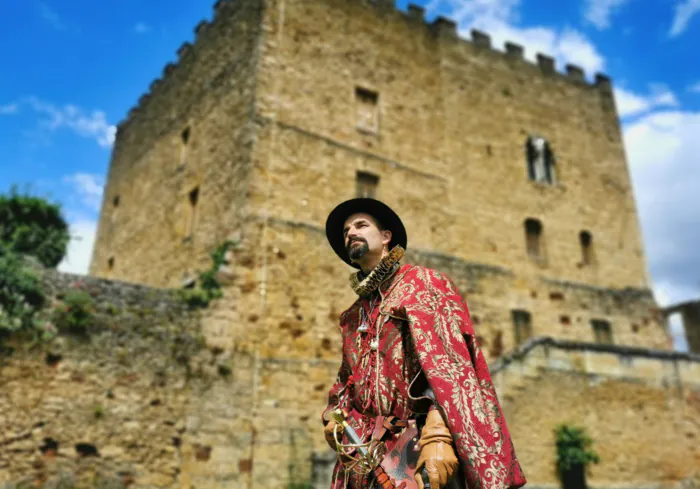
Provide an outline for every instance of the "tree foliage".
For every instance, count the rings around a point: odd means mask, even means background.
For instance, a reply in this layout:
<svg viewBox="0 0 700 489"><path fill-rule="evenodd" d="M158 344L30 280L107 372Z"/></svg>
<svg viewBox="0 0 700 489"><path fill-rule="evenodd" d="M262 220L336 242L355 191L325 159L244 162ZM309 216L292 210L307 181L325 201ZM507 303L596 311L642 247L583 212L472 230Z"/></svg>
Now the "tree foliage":
<svg viewBox="0 0 700 489"><path fill-rule="evenodd" d="M0 243L16 253L31 255L37 258L46 267L56 267L65 256L70 238L69 227L62 215L60 206L42 198L25 194L19 194L14 187L8 195L0 194Z"/></svg>
<svg viewBox="0 0 700 489"><path fill-rule="evenodd" d="M23 263L21 257L4 247L0 244L0 340L16 332L43 333L42 327L36 320L36 313L44 306L45 298L39 279Z"/></svg>

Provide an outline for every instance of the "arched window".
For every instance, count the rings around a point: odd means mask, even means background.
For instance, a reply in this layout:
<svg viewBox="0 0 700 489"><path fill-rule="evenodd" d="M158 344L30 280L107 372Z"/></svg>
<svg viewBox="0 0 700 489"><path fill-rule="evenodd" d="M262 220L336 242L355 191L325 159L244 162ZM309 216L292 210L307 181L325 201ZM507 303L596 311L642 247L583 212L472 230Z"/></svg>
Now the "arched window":
<svg viewBox="0 0 700 489"><path fill-rule="evenodd" d="M529 136L526 142L526 152L528 176L531 181L553 184L555 181L555 173L554 169L555 159L549 143L546 139L538 136Z"/></svg>

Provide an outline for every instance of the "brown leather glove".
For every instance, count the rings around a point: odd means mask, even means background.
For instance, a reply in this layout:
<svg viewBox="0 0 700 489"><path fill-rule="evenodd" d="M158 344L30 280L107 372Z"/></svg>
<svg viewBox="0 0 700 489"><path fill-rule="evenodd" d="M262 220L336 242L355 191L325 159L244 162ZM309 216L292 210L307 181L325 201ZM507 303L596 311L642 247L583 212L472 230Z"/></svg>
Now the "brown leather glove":
<svg viewBox="0 0 700 489"><path fill-rule="evenodd" d="M330 420L324 427L324 435L327 442L332 449L336 451L336 442L334 436L334 430L337 425L337 436L339 441L342 441L344 430L343 426L338 424L334 420Z"/></svg>
<svg viewBox="0 0 700 489"><path fill-rule="evenodd" d="M459 462L455 454L452 444L452 436L439 411L436 409L429 412L418 443L421 450L414 476L418 489L424 489L423 481L421 474L425 467L430 483L432 489L440 489L445 487L459 467Z"/></svg>

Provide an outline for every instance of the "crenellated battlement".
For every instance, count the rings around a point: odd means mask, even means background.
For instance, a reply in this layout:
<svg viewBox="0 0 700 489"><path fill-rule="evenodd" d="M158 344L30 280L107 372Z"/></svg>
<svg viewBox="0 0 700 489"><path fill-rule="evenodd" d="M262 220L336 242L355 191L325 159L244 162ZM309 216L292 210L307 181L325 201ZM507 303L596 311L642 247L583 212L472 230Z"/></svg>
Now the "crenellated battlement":
<svg viewBox="0 0 700 489"><path fill-rule="evenodd" d="M467 45L480 50L504 57L510 61L520 62L538 67L543 75L551 77L555 76L579 85L592 87L612 94L611 80L605 75L597 73L592 82L588 81L582 68L572 64L565 65L563 73L558 71L554 57L541 53L536 53L534 63L525 58L525 47L510 41L504 43L504 50L500 50L493 46L491 38L487 33L474 29L470 33L470 39L466 39L461 36L456 22L452 19L440 16L429 22L426 18L426 9L413 3L408 5L406 11L397 9L394 0L362 0L366 6L376 9L379 16L398 15L414 25L416 29L427 29L428 34L437 38L443 43L454 43ZM174 74L180 65L186 63L189 57L196 51L198 45L216 23L225 22L231 9L240 4L240 0L217 0L213 7L213 18L211 22L205 19L201 20L194 28L194 42L185 41L176 51L177 61L169 63L165 66L161 77L150 83L149 92L141 97L137 105L131 109L127 118L119 124L119 129L125 124L147 104L153 94L158 92Z"/></svg>
<svg viewBox="0 0 700 489"><path fill-rule="evenodd" d="M475 29L471 30L471 39L465 39L459 36L457 25L453 20L438 16L430 25L425 21L423 9L410 5L407 15L409 19L415 20L420 13L425 24L433 31L443 39L453 39L457 42L469 44L476 48L490 51L500 56L504 56L512 60L519 60L526 63L530 63L525 57L525 50L523 46L509 41L504 42L505 51L500 51L492 45L491 38L488 34ZM589 83L583 69L577 65L567 64L563 73L557 71L555 59L547 54L536 53L536 64L545 75L559 75L575 83L587 85L609 91L611 87L610 79L605 75L597 73L594 82Z"/></svg>
<svg viewBox="0 0 700 489"><path fill-rule="evenodd" d="M127 117L118 124L117 131L121 131L130 121L134 117L145 108L152 96L163 88L181 65L196 51L198 44L207 34L214 25L220 22L225 22L229 9L237 1L233 0L218 0L213 7L213 17L212 21L205 19L201 20L194 28L194 39L192 42L188 41L183 42L176 51L177 61L167 63L163 69L161 77L153 80L149 86L149 91L141 96L138 100L137 104L129 110Z"/></svg>
<svg viewBox="0 0 700 489"><path fill-rule="evenodd" d="M446 40L451 39L457 42L470 44L474 47L492 51L496 54L505 56L510 59L528 62L525 58L525 51L523 46L509 41L505 41L504 52L492 47L491 37L487 33L474 29L470 31L471 39L465 39L460 36L457 23L453 20L442 16L437 17L432 23L427 22L425 8L409 3L406 12L398 11L410 21L414 22L418 21L441 38ZM557 72L554 57L541 53L536 53L536 64L545 75L560 75L574 83L590 85L605 90L611 90L610 78L602 74L596 74L594 82L588 83L584 70L580 67L572 64L567 64L563 73ZM376 5L381 2L370 2L371 5Z"/></svg>
<svg viewBox="0 0 700 489"><path fill-rule="evenodd" d="M181 62L192 52L193 46L190 42L185 42L177 49L178 62Z"/></svg>
<svg viewBox="0 0 700 489"><path fill-rule="evenodd" d="M506 40L504 47L505 51L500 51L492 45L491 37L487 33L474 29L470 31L471 39L465 39L460 36L457 23L453 20L442 16L438 17L431 22L427 22L425 8L409 3L406 12L396 10L408 20L414 23L418 22L442 39L469 44L476 48L492 51L496 54L504 56L512 60L519 60L530 63L525 57L525 50L523 46ZM589 85L610 92L611 88L610 78L602 74L596 74L593 82L588 82L584 71L581 67L571 64L566 64L564 72L557 72L555 58L542 53L537 53L535 65L546 75L559 75L575 83ZM369 1L370 5L379 6L380 2Z"/></svg>

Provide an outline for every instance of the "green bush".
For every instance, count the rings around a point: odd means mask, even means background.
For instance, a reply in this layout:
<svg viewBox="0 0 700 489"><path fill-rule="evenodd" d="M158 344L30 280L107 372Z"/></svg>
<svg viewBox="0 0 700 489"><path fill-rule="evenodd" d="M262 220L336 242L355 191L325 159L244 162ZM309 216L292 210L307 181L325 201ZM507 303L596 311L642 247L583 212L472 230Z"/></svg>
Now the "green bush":
<svg viewBox="0 0 700 489"><path fill-rule="evenodd" d="M179 291L180 296L181 300L187 304L190 308L194 309L199 308L203 308L207 307L211 299L208 293L204 290L200 288L196 288L194 289L183 289Z"/></svg>
<svg viewBox="0 0 700 489"><path fill-rule="evenodd" d="M22 258L5 247L0 245L0 339L5 338L14 333L29 333L40 336L47 340L53 333L53 326L49 324L40 324L36 317L36 313L41 309L45 301L45 297L39 279L23 262Z"/></svg>
<svg viewBox="0 0 700 489"><path fill-rule="evenodd" d="M56 267L65 256L70 238L69 227L62 215L59 204L53 204L42 198L28 195L19 195L14 187L8 195L0 195L0 242L16 253L33 255L46 267Z"/></svg>
<svg viewBox="0 0 700 489"><path fill-rule="evenodd" d="M588 436L584 428L563 424L556 427L555 431L557 455L556 461L557 465L557 469L560 475L572 470L576 466L585 466L591 463L599 463L599 455L591 448L593 443L592 439Z"/></svg>
<svg viewBox="0 0 700 489"><path fill-rule="evenodd" d="M53 321L59 331L80 335L84 335L88 333L88 328L94 324L94 316L95 308L93 299L89 293L81 290L71 290L64 295L62 303L55 307L53 313Z"/></svg>

